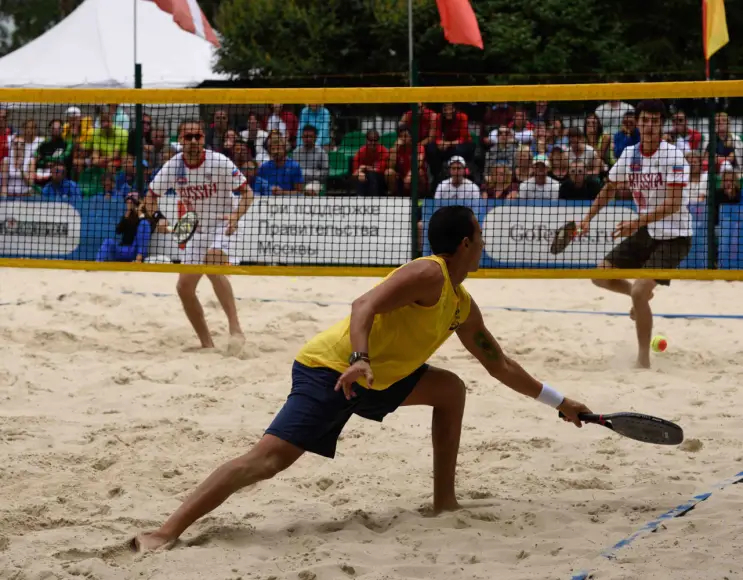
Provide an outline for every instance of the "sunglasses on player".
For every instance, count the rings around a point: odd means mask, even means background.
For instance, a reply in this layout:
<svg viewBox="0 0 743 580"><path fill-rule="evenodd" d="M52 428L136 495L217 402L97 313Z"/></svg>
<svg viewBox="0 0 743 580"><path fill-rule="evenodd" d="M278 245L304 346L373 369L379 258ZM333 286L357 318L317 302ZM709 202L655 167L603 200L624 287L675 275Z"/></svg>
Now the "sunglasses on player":
<svg viewBox="0 0 743 580"><path fill-rule="evenodd" d="M193 141L191 140L201 141L203 138L203 134L199 133L188 133L184 134L184 140L187 141Z"/></svg>

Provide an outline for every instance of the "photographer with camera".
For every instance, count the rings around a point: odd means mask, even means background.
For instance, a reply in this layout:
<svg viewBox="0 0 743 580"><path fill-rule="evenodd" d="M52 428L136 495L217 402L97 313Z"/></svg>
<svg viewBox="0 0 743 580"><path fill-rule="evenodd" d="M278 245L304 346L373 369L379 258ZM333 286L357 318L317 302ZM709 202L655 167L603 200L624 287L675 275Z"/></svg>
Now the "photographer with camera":
<svg viewBox="0 0 743 580"><path fill-rule="evenodd" d="M152 216L135 192L126 197L126 211L116 228L116 234L121 236L120 240L109 238L104 241L96 256L96 261L143 262L147 256L152 232L158 228L158 222L165 217L158 211Z"/></svg>

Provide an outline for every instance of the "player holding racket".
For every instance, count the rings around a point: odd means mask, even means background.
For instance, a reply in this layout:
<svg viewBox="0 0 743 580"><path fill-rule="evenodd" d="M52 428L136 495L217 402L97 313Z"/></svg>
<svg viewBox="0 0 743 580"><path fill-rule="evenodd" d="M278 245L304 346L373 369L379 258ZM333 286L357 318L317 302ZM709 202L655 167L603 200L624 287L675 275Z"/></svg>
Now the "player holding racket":
<svg viewBox="0 0 743 580"><path fill-rule="evenodd" d="M197 225L190 239L186 242L184 263L191 264L229 265L228 237L236 231L238 222L253 202L253 193L244 176L228 157L204 148L205 136L203 125L200 121L188 121L182 124L179 136L183 149L163 166L151 183L147 200L152 212L158 209L157 199L171 189L176 191L180 200L190 212L194 212ZM180 273L177 285L177 290L187 316L204 348L213 348L214 344L195 290L203 274L191 273ZM228 278L223 275L208 274L209 278L219 301L227 316L230 336L228 351L232 354L238 353L244 342L232 288ZM239 204L235 210L233 192L239 193Z"/></svg>
<svg viewBox="0 0 743 580"><path fill-rule="evenodd" d="M638 210L638 218L618 223L613 234L614 238L624 238L597 267L629 269L639 268L662 269L676 269L691 251L692 219L688 208L689 198L685 188L689 178L690 169L681 150L662 139L666 110L661 100L647 100L639 103L636 110L641 138L640 143L626 148L609 173L608 182L594 202L576 232L581 236L589 231L591 221L614 197L617 184L625 184L631 191ZM635 321L638 344L637 367L650 368L650 348L653 320L650 304L656 284L670 286L670 280L639 279L631 283L627 280L592 280L598 287L630 296L633 301L629 316Z"/></svg>
<svg viewBox="0 0 743 580"><path fill-rule="evenodd" d="M478 306L462 285L469 272L476 271L483 252L482 231L470 207L450 206L438 209L431 218L428 235L434 255L420 258L398 268L377 286L353 302L350 315L309 340L299 352L292 368L291 394L261 439L245 454L222 465L196 489L158 531L137 536L130 545L137 550L151 550L170 546L194 521L213 510L239 489L273 477L287 468L307 452L333 459L339 435L353 414L378 422L401 406L418 405L432 407L433 477L433 507L436 512L459 509L455 491L455 476L466 394L465 383L453 372L427 364L427 360L455 331L464 346L492 377L521 394L559 410L580 428L579 413L591 413L585 405L568 398L533 377L503 351L486 327Z"/></svg>

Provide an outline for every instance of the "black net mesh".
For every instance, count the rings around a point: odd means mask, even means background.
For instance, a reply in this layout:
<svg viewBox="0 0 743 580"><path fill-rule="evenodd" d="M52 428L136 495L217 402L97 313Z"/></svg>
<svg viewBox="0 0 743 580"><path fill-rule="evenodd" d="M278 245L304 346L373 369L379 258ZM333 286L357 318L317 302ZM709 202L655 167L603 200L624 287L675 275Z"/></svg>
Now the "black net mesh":
<svg viewBox="0 0 743 580"><path fill-rule="evenodd" d="M606 259L620 268L738 268L739 211L743 149L739 124L731 104L703 100L663 100L666 116L654 125L638 116L638 100L573 102L278 105L142 105L141 143L137 141L137 109L132 105L9 103L0 109L2 175L0 205L0 255L9 258L196 263L395 266L432 251L427 238L429 217L441 206L454 203L471 206L483 229L482 269L554 268L556 277L569 268L594 268ZM642 152L641 128L657 132L662 144ZM607 202L589 223L585 218L598 195ZM708 132L711 105L717 110L715 135ZM716 150L714 167L709 167L709 145ZM710 180L715 194L708 204Z"/></svg>

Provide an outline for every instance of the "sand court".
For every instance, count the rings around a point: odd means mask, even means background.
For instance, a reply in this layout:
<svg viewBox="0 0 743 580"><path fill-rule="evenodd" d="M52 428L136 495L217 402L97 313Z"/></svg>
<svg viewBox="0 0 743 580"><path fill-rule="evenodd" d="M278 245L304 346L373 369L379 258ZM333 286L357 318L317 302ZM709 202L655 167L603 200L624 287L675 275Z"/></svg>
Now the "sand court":
<svg viewBox="0 0 743 580"><path fill-rule="evenodd" d="M4 269L0 281L0 578L17 580L90 579L388 579L564 579L581 570L595 571L595 578L735 578L741 569L743 485L728 485L681 518L668 519L658 531L638 538L609 561L598 554L661 514L743 470L742 319L656 319L656 330L669 338L669 350L653 356L652 370L634 370L635 328L627 317L498 310L503 306L600 311L628 311L627 298L607 294L583 280L470 280L465 282L503 348L534 375L586 403L596 412L639 411L681 423L687 439L681 447L657 447L625 439L595 425L578 429L559 420L555 412L496 383L453 337L430 362L459 373L469 388L458 470L459 512L431 518L432 470L429 409L405 407L380 424L354 417L344 432L335 461L307 454L279 477L241 492L189 529L172 551L143 555L131 554L124 546L133 533L155 527L220 463L243 452L259 438L289 393L292 357L306 339L349 313L349 303L378 279L232 277L247 343L239 358L226 356L227 323L208 282L199 290L218 349L212 352L192 352L197 342L175 295L175 275ZM652 306L656 313L743 314L739 283L674 281L670 289L658 288Z"/></svg>

